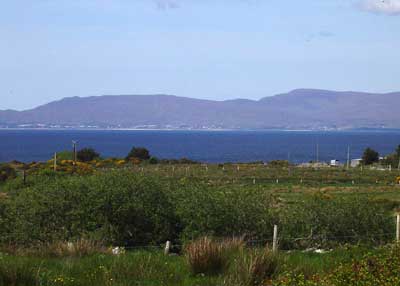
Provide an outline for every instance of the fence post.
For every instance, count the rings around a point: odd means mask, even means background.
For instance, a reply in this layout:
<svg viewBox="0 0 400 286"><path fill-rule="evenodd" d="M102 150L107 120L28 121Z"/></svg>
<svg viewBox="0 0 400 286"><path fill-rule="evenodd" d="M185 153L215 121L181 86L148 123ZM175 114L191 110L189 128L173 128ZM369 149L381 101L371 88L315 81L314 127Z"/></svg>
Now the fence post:
<svg viewBox="0 0 400 286"><path fill-rule="evenodd" d="M398 213L396 219L397 217L396 222L396 242L399 243L400 241L400 213Z"/></svg>
<svg viewBox="0 0 400 286"><path fill-rule="evenodd" d="M273 246L272 248L273 252L276 252L278 248L278 226L276 225L274 225L273 236Z"/></svg>
<svg viewBox="0 0 400 286"><path fill-rule="evenodd" d="M165 246L164 253L165 255L169 255L171 246L171 242L169 241L167 241Z"/></svg>
<svg viewBox="0 0 400 286"><path fill-rule="evenodd" d="M23 169L23 183L25 186L26 182L26 171L27 170Z"/></svg>
<svg viewBox="0 0 400 286"><path fill-rule="evenodd" d="M57 170L57 153L54 153L54 164L53 169L54 167L54 172L58 171Z"/></svg>

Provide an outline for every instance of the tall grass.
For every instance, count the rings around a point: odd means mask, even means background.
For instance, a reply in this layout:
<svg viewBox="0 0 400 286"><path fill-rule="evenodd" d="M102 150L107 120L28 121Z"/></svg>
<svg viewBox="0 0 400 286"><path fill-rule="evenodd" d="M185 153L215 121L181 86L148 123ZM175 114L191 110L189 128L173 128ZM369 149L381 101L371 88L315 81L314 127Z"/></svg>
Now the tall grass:
<svg viewBox="0 0 400 286"><path fill-rule="evenodd" d="M232 272L227 281L227 284L233 286L258 286L264 285L265 282L273 277L277 274L282 263L282 260L280 255L267 248L259 250L258 249L247 251L241 251L239 255L236 260L236 264L232 271Z"/></svg>
<svg viewBox="0 0 400 286"><path fill-rule="evenodd" d="M42 255L49 257L80 257L92 255L97 254L111 254L113 249L105 247L101 242L82 238L77 240L69 242L68 241L54 242L49 244L41 250Z"/></svg>
<svg viewBox="0 0 400 286"><path fill-rule="evenodd" d="M216 241L209 237L205 236L194 241L188 244L185 249L185 253L186 259L192 273L196 275L196 274L200 274L215 275L223 273L227 269L229 260L226 249L222 244Z"/></svg>

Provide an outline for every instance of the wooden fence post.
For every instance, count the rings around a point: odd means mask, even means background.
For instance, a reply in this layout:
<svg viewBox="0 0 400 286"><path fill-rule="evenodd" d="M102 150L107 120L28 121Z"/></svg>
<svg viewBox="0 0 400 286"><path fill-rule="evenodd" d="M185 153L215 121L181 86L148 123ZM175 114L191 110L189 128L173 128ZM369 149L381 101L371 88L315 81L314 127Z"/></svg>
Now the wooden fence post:
<svg viewBox="0 0 400 286"><path fill-rule="evenodd" d="M399 243L400 241L400 213L398 213L396 217L396 242Z"/></svg>
<svg viewBox="0 0 400 286"><path fill-rule="evenodd" d="M165 255L169 255L171 247L171 242L169 241L167 241L165 246L164 253Z"/></svg>
<svg viewBox="0 0 400 286"><path fill-rule="evenodd" d="M272 248L273 252L276 252L278 248L278 226L276 225L274 225L273 236L273 246Z"/></svg>
<svg viewBox="0 0 400 286"><path fill-rule="evenodd" d="M58 171L57 170L57 153L54 153L54 172Z"/></svg>

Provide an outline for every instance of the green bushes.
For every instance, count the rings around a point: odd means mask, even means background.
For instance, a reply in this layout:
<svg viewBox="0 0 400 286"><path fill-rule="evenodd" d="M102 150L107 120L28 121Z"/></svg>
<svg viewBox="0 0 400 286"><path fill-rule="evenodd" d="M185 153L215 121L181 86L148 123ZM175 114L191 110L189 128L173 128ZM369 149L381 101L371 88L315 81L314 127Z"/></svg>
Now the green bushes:
<svg viewBox="0 0 400 286"><path fill-rule="evenodd" d="M273 201L270 195L259 189L225 188L219 188L202 185L184 184L173 194L176 207L176 211L181 223L182 239L191 240L201 236L207 235L219 237L229 237L246 235L246 239L261 239L270 238L272 231L274 220L272 216L271 207Z"/></svg>
<svg viewBox="0 0 400 286"><path fill-rule="evenodd" d="M0 182L4 182L9 179L15 178L17 174L16 173L15 169L10 166L6 164L0 164Z"/></svg>
<svg viewBox="0 0 400 286"><path fill-rule="evenodd" d="M92 237L112 244L124 246L156 244L174 238L176 221L173 206L167 196L166 188L156 180L123 172L82 177L48 178L37 184L14 194L4 202L5 214L3 218L10 227L1 236L2 242L14 242L22 245L40 242L66 241L84 236Z"/></svg>
<svg viewBox="0 0 400 286"><path fill-rule="evenodd" d="M83 148L77 152L77 159L82 162L87 162L100 158L100 154L96 152L93 148Z"/></svg>
<svg viewBox="0 0 400 286"><path fill-rule="evenodd" d="M31 176L25 185L16 180L6 184L3 189L8 193L0 193L0 243L6 244L13 243L21 246L48 243L56 241L68 241L86 238L101 241L108 245L133 246L160 245L167 240L180 245L187 241L207 235L217 237L245 236L246 240L262 245L271 240L274 223L279 226L280 248L303 249L310 247L329 248L338 244L365 242L376 245L393 240L395 224L389 210L393 205L380 202L361 195L343 195L339 196L317 195L312 196L302 195L295 202L287 202L259 187L219 186L197 183L184 178L179 181L121 170L84 176L70 175L66 176L60 175L51 176L37 175Z"/></svg>
<svg viewBox="0 0 400 286"><path fill-rule="evenodd" d="M134 158L141 160L146 160L150 159L150 152L146 148L140 147L132 147L131 151L129 153L126 158L126 160L128 160Z"/></svg>
<svg viewBox="0 0 400 286"><path fill-rule="evenodd" d="M364 243L380 244L392 241L394 237L395 229L394 220L390 211L386 208L384 204L372 200L365 195L361 196L346 196L334 197L320 194L306 197L303 201L296 204L288 205L281 213L280 217L281 232L280 236L285 238L280 241L283 248L306 248L310 247L329 248L337 244L365 242Z"/></svg>

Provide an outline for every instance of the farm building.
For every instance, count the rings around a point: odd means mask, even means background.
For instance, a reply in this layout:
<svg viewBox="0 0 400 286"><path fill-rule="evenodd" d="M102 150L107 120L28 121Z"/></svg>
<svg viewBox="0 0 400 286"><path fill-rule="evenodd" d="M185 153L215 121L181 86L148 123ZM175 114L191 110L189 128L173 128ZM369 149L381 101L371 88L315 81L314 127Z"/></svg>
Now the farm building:
<svg viewBox="0 0 400 286"><path fill-rule="evenodd" d="M357 167L361 165L362 159L352 159L351 162L351 167Z"/></svg>
<svg viewBox="0 0 400 286"><path fill-rule="evenodd" d="M330 166L333 167L337 167L341 166L340 161L335 159L330 161Z"/></svg>

